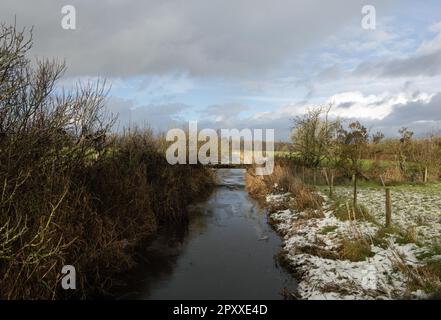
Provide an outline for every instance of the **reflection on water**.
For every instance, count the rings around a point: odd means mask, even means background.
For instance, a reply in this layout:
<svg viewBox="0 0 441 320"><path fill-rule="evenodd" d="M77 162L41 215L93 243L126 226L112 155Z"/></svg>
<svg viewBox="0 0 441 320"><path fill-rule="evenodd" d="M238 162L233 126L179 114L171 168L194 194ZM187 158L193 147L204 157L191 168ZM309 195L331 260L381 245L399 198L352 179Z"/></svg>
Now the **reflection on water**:
<svg viewBox="0 0 441 320"><path fill-rule="evenodd" d="M192 213L188 227L181 231L174 228L162 230L159 236L149 247L143 258L143 266L132 275L136 280L131 282L131 291L122 298L151 299L282 299L281 292L283 288L294 289L295 283L291 276L278 265L275 256L280 249L281 241L268 224L266 215L248 195L244 188L245 183L244 178L246 172L242 169L218 169L218 186L210 198L205 202L190 208Z"/></svg>

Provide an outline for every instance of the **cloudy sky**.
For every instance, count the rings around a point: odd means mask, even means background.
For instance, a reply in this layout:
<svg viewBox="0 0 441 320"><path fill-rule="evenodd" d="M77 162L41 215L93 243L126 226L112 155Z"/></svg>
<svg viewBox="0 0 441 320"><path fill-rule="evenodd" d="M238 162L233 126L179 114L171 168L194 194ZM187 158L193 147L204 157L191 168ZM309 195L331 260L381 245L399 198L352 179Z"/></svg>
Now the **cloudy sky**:
<svg viewBox="0 0 441 320"><path fill-rule="evenodd" d="M35 57L54 57L66 60L68 70L62 84L68 86L79 80L106 78L112 85L108 101L108 108L119 115L119 128L132 123L161 130L181 126L188 120L199 120L200 127L223 128L274 128L278 139L287 140L292 118L312 106L334 103L333 114L347 118L358 118L373 131L380 130L393 137L401 126L408 126L420 135L441 130L441 1L384 0L380 1L336 0L330 1L308 0L185 0L128 1L104 0L99 1L57 0L2 0L0 4L0 21L9 23L17 22L18 27L33 26L35 43L32 53ZM76 30L64 30L61 26L63 5L73 5L76 9ZM376 30L365 30L361 25L363 6L369 4L376 8Z"/></svg>

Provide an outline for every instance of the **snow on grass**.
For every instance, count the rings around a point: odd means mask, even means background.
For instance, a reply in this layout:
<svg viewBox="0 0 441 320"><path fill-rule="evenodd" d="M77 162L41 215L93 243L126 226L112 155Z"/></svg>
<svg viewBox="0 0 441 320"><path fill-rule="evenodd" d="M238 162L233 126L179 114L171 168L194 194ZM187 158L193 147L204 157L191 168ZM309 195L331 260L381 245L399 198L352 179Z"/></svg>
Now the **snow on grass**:
<svg viewBox="0 0 441 320"><path fill-rule="evenodd" d="M441 192L436 184L434 188L421 186L392 188L391 192L392 202L392 220L394 225L403 230L409 230L414 229L417 235L418 242L428 244L441 239ZM385 217L385 196L383 188L376 188L370 187L368 188L361 188L358 193L358 201L367 207L376 220L383 224ZM336 194L343 196L352 196L352 189L345 187L337 187Z"/></svg>
<svg viewBox="0 0 441 320"><path fill-rule="evenodd" d="M386 234L383 240L387 245L377 245L375 241L384 219L384 190L372 188L361 188L358 196L359 202L368 208L374 220L341 221L332 212L332 201L322 194L325 201L320 213L311 211L299 212L290 208L270 213L270 218L275 228L284 237L284 258L299 277L298 296L303 299L395 299L404 297L423 298L428 297L421 289L409 293L406 282L408 278L396 265L397 258L407 266L418 266L423 263L417 258L429 252L429 245L440 241L441 201L441 193L428 192L423 189L406 188L393 190L393 221L397 228L405 230L415 227L418 237L417 243L396 240L398 236ZM367 255L351 261L342 254L342 247L345 242L351 244L359 243L367 248ZM268 195L267 201L270 206L279 207L282 202L289 204L290 194ZM340 197L350 196L351 188L338 187L336 191Z"/></svg>

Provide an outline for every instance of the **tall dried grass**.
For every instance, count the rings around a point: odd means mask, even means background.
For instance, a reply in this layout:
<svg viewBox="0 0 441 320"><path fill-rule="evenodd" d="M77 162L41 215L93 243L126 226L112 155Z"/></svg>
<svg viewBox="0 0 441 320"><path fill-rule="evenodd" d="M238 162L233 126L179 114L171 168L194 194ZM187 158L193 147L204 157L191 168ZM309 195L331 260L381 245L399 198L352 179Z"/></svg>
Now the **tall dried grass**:
<svg viewBox="0 0 441 320"><path fill-rule="evenodd" d="M247 169L246 184L247 189L251 196L259 200L265 200L266 196L273 193L289 193L293 196L295 209L299 210L314 209L320 209L323 200L311 187L307 186L297 177L292 169L288 166L276 164L272 174L270 175L259 176L255 175L255 168L251 167Z"/></svg>

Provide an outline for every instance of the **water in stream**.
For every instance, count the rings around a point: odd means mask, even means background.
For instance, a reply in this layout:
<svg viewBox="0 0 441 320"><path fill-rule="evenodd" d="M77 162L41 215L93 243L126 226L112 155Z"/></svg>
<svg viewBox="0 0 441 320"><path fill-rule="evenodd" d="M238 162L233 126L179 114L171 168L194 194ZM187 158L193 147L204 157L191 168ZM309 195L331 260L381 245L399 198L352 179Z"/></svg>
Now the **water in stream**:
<svg viewBox="0 0 441 320"><path fill-rule="evenodd" d="M209 199L205 202L193 207L189 225L185 230L163 230L158 237L149 247L144 258L145 262L133 277L137 279L130 286L132 291L121 298L150 299L282 299L281 291L285 288L292 290L295 288L295 281L278 263L276 257L281 245L281 240L268 224L265 211L258 207L257 203L249 197L245 189L245 171L241 169L217 169L218 185Z"/></svg>

